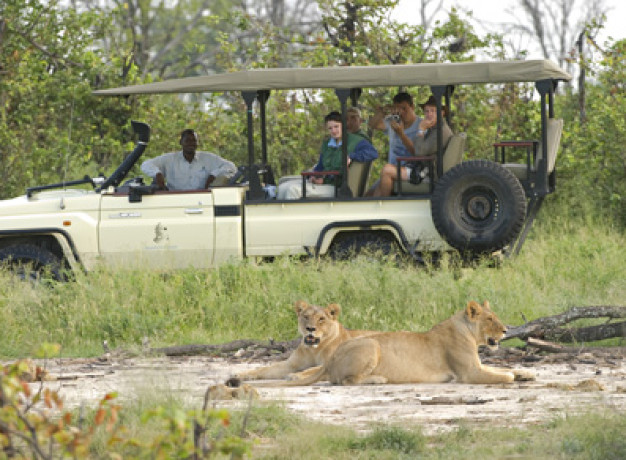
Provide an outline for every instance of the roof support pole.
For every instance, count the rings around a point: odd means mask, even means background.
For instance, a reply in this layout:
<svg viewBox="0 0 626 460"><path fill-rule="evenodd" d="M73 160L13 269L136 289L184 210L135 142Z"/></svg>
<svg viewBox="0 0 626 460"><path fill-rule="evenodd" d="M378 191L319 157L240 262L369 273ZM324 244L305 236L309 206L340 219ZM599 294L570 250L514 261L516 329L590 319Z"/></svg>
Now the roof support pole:
<svg viewBox="0 0 626 460"><path fill-rule="evenodd" d="M447 94L448 86L431 86L431 90L436 101L437 107L437 146L437 177L441 177L443 174L443 138L442 127L443 123L442 110L442 102L441 100L444 94ZM415 153L419 155L419 151Z"/></svg>
<svg viewBox="0 0 626 460"><path fill-rule="evenodd" d="M253 115L253 103L257 96L257 91L242 91L242 95L247 107L247 126L248 148L248 159L247 178L249 182L249 189L247 193L247 199L262 199L265 195L260 182L259 175L259 166L254 164L254 150Z"/></svg>
<svg viewBox="0 0 626 460"><path fill-rule="evenodd" d="M341 177L342 179L341 184L337 192L337 197L342 198L348 198L352 197L352 193L348 185L348 169L347 165L348 151L347 153L348 145L347 116L347 101L351 93L351 89L336 89L335 92L341 104L342 130L342 156Z"/></svg>
<svg viewBox="0 0 626 460"><path fill-rule="evenodd" d="M257 96L257 91L242 91L242 96L246 104L247 110L247 126L248 148L248 163L251 168L254 161L254 146L253 123L253 103Z"/></svg>
<svg viewBox="0 0 626 460"><path fill-rule="evenodd" d="M259 90L257 93L257 98L260 104L260 112L261 134L262 163L264 166L267 165L267 140L266 117L266 104L270 94L270 90Z"/></svg>
<svg viewBox="0 0 626 460"><path fill-rule="evenodd" d="M362 89L360 88L352 88L350 91L350 98L352 106L353 107L357 107L358 101L362 93Z"/></svg>
<svg viewBox="0 0 626 460"><path fill-rule="evenodd" d="M554 86L552 80L539 80L535 85L540 95L541 125L541 140L542 154L538 162L536 184L534 191L535 194L541 196L545 195L549 193L547 179L547 153L548 149L547 140L547 122L549 114L548 113L548 95L553 92ZM549 100L553 100L551 96Z"/></svg>
<svg viewBox="0 0 626 460"><path fill-rule="evenodd" d="M454 91L454 86L452 85L447 85L444 97L445 99L445 106L447 109L445 115L445 116L448 126L452 127L451 118L451 101L452 95Z"/></svg>

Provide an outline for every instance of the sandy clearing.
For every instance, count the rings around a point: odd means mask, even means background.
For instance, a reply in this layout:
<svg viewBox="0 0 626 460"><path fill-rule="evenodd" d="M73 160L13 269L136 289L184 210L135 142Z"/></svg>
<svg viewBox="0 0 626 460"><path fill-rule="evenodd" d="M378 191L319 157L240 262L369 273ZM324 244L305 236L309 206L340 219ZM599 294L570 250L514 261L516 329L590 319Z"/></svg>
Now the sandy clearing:
<svg viewBox="0 0 626 460"><path fill-rule="evenodd" d="M267 387L259 388L260 399L253 404L262 404L266 401L280 401L288 409L321 422L350 426L358 430L367 430L377 423L420 424L426 434L449 430L463 424L510 427L530 424L592 409L609 408L626 411L626 368L622 348L614 353L595 355L588 353L579 356L556 359L549 357L530 363L519 361L512 364L510 359L488 358L490 365L507 364L511 367L530 369L536 373L538 380L507 385L425 384L359 386L332 386L325 382L315 386L287 388ZM45 382L46 387L59 391L67 407L76 407L82 404L94 406L106 393L117 392L121 404L155 393L175 395L191 405L201 408L205 392L209 386L222 383L231 375L254 366L265 365L260 362L235 362L230 358L201 357L115 358L97 359L60 359L47 361L47 369L57 380ZM215 401L216 406L230 408L245 407L247 401Z"/></svg>

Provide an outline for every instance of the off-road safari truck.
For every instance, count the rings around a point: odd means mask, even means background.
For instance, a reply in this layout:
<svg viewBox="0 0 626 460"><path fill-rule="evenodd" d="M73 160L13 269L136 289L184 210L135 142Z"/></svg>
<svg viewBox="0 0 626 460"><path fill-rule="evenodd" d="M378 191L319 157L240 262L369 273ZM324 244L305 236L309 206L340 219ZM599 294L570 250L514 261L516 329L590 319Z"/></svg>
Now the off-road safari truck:
<svg viewBox="0 0 626 460"><path fill-rule="evenodd" d="M151 128L144 123L132 122L138 140L134 149L111 175L29 188L24 195L0 202L0 260L15 267L32 266L22 274L33 274L45 266L58 278L63 268L91 270L98 264L135 268L211 267L244 257L267 258L283 255L319 255L344 256L347 250L372 246L387 251L393 248L418 258L426 252L440 252L454 249L471 254L518 252L544 198L555 190L555 160L563 123L554 116L554 92L558 82L571 80L570 75L548 60L456 63L319 68L274 68L178 79L149 84L94 91L101 96L160 93L239 92L247 107L248 160L227 185L206 190L160 191L140 179L126 177L148 147ZM443 105L450 106L456 85L534 82L540 98L542 136L537 140L501 142L494 146L494 159L463 161L466 134L457 132L446 146L439 137L437 155L404 159L429 163L429 176L420 184L397 182L393 196L381 198L363 196L372 164L354 162L333 173L342 179L334 197L279 201L267 192L278 183L270 167L266 137L266 104L273 90L334 88L342 109L345 129L346 108L360 92L374 87L429 86L436 99L439 121ZM507 164L506 151L515 148L525 149L528 155L524 164ZM257 115L261 132L260 158L255 157L253 129ZM76 188L78 184L91 184L92 189Z"/></svg>

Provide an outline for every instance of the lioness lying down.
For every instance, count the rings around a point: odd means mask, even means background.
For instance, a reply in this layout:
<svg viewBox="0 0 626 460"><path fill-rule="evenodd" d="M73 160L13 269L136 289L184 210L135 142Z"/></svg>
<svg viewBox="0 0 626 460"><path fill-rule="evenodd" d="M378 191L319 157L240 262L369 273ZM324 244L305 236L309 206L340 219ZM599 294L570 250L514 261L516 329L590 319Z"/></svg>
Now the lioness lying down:
<svg viewBox="0 0 626 460"><path fill-rule="evenodd" d="M287 377L296 380L311 374L318 370L318 366L325 364L335 350L342 342L355 337L379 333L379 331L346 330L338 320L342 308L336 304L330 304L325 308L309 304L300 300L295 303L294 307L298 320L298 328L303 340L286 361L281 362L265 367L254 369L240 374L234 377L241 380L264 379L282 379Z"/></svg>
<svg viewBox="0 0 626 460"><path fill-rule="evenodd" d="M482 365L478 353L478 345L496 346L506 332L506 328L489 308L488 301L481 305L471 300L466 308L424 333L408 332L389 332L348 340L339 345L330 359L318 371L299 381L285 382L286 386L311 384L326 379L335 384L349 385L354 384L413 383L425 382L430 383L456 382L481 384L507 383L517 380L533 380L535 375L524 371L500 369Z"/></svg>

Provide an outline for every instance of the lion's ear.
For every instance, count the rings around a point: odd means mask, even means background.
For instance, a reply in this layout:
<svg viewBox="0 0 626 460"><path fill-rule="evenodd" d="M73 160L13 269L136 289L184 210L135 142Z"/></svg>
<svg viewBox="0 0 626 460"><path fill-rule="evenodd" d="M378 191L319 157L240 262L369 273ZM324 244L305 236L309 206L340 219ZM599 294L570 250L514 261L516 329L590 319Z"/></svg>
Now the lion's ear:
<svg viewBox="0 0 626 460"><path fill-rule="evenodd" d="M483 309L491 310L489 301L485 300L483 303Z"/></svg>
<svg viewBox="0 0 626 460"><path fill-rule="evenodd" d="M303 300L299 300L295 302L294 307L294 311L299 315L302 311L308 307L308 303Z"/></svg>
<svg viewBox="0 0 626 460"><path fill-rule="evenodd" d="M328 314L332 316L335 320L337 320L341 311L341 306L335 303L331 303L333 304L329 304L327 308L325 309Z"/></svg>
<svg viewBox="0 0 626 460"><path fill-rule="evenodd" d="M482 308L479 303L478 303L474 301L469 301L466 308L466 313L467 317L471 320L475 320L480 314L482 312Z"/></svg>

